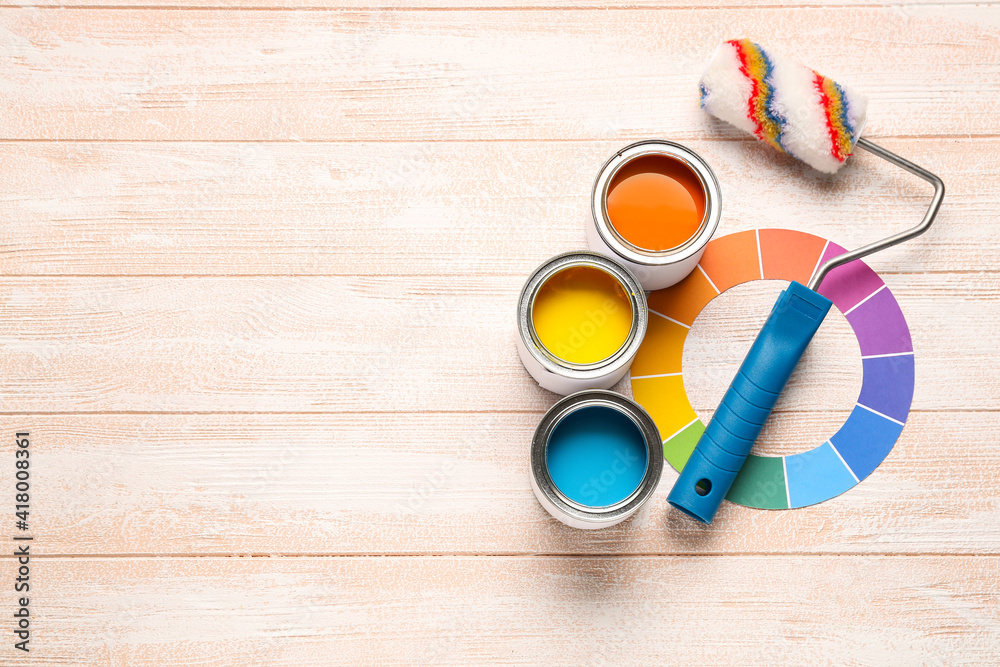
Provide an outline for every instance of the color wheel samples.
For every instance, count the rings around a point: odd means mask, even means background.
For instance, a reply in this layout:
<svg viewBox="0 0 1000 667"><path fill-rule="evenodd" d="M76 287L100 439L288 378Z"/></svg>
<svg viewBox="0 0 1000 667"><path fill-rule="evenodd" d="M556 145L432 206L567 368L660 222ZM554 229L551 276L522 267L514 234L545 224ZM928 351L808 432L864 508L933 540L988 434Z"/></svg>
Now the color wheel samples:
<svg viewBox="0 0 1000 667"><path fill-rule="evenodd" d="M914 388L913 350L906 321L893 295L875 272L859 260L833 270L817 290L843 312L859 341L863 365L863 381L859 399L849 418L832 437L812 450L782 457L749 456L726 499L748 507L776 509L804 507L835 497L867 477L892 450L908 415ZM819 263L846 251L834 243L803 232L775 229L763 229L733 234L710 241L694 273L674 286L648 294L650 318L647 333L630 370L634 399L650 413L664 439L664 456L677 471L684 466L705 427L693 410L684 389L681 364L685 337L698 314L716 295L740 283L761 279L795 280L806 284Z"/></svg>

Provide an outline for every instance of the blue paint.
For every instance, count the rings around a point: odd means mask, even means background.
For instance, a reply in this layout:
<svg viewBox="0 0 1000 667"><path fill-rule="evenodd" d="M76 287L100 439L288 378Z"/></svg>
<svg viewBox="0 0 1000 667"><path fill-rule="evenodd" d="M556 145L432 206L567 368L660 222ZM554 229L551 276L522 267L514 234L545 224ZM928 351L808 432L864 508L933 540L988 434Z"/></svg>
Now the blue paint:
<svg viewBox="0 0 1000 667"><path fill-rule="evenodd" d="M615 409L602 406L591 406L576 410L562 419L550 435L546 449L546 465L556 487L568 498L582 505L593 507L603 507L616 504L626 499L636 490L645 474L648 456L644 439L640 430L630 418Z"/></svg>

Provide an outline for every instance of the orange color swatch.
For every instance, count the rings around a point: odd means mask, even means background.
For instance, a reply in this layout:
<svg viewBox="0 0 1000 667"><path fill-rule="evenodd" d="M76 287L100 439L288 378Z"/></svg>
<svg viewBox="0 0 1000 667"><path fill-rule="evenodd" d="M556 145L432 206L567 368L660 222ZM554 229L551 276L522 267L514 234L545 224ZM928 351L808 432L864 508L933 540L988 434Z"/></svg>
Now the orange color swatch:
<svg viewBox="0 0 1000 667"><path fill-rule="evenodd" d="M720 293L738 284L761 278L757 248L757 240L755 231L751 230L732 234L715 239L708 244L701 260L700 265Z"/></svg>
<svg viewBox="0 0 1000 667"><path fill-rule="evenodd" d="M781 229L759 229L761 260L765 279L780 279L807 284L826 246L826 240L803 232Z"/></svg>
<svg viewBox="0 0 1000 667"><path fill-rule="evenodd" d="M693 324L700 311L718 294L701 271L696 269L682 281L670 287L652 292L648 296L648 305L651 310L689 326Z"/></svg>

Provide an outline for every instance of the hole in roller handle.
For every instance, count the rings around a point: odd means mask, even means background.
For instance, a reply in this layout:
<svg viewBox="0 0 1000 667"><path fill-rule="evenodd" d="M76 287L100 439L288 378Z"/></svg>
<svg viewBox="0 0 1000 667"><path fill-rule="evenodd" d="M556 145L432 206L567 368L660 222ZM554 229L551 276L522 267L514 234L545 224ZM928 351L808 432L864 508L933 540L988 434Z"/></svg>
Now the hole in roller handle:
<svg viewBox="0 0 1000 667"><path fill-rule="evenodd" d="M671 505L700 521L709 524L729 490L788 380L832 305L831 301L797 282L793 282L779 296L768 318L746 356L714 415L680 474L668 497Z"/></svg>

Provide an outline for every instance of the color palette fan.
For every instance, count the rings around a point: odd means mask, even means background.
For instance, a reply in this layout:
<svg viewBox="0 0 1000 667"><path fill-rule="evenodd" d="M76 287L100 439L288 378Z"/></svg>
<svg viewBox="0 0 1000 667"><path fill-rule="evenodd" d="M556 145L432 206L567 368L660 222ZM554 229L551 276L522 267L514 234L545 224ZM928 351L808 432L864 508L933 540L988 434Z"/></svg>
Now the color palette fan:
<svg viewBox="0 0 1000 667"><path fill-rule="evenodd" d="M884 460L898 439L908 415L914 388L914 354L907 323L894 297L880 277L862 261L857 260L833 270L819 289L846 317L857 338L862 353L863 379L860 396L848 419L835 434L812 450L781 457L749 456L726 498L738 504L756 508L783 509L809 506L837 496L863 480ZM778 279L806 283L821 263L846 251L841 247L814 235L791 230L760 229L723 236L710 242L695 272L677 285L649 294L650 319L647 334L630 370L634 399L651 414L663 438L665 457L677 471L684 467L705 427L692 408L684 388L682 372L683 343L700 310L722 292L738 284L758 279Z"/></svg>

